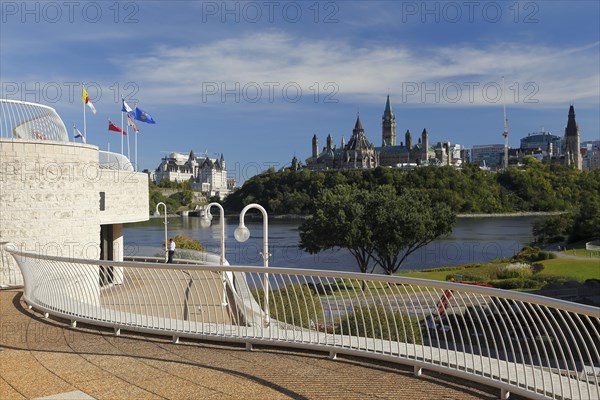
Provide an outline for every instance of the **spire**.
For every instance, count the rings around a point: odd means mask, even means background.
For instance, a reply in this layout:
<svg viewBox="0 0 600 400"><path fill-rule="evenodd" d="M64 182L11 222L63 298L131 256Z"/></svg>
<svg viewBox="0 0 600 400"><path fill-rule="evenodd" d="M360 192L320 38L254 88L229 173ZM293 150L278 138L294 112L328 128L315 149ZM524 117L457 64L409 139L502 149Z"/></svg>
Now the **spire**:
<svg viewBox="0 0 600 400"><path fill-rule="evenodd" d="M384 115L387 114L392 114L392 112L391 107L389 94L388 94L385 108Z"/></svg>
<svg viewBox="0 0 600 400"><path fill-rule="evenodd" d="M357 130L364 131L364 130L361 123L359 114L358 113L354 130L356 131Z"/></svg>
<svg viewBox="0 0 600 400"><path fill-rule="evenodd" d="M574 106L571 104L569 109L567 126L565 130L565 136L577 136L578 127L576 123L575 116Z"/></svg>
<svg viewBox="0 0 600 400"><path fill-rule="evenodd" d="M385 109L382 118L382 146L396 146L396 123L394 113L392 112L390 98L388 93Z"/></svg>
<svg viewBox="0 0 600 400"><path fill-rule="evenodd" d="M328 150L333 149L333 139L331 135L332 134L328 134L326 141L326 146Z"/></svg>

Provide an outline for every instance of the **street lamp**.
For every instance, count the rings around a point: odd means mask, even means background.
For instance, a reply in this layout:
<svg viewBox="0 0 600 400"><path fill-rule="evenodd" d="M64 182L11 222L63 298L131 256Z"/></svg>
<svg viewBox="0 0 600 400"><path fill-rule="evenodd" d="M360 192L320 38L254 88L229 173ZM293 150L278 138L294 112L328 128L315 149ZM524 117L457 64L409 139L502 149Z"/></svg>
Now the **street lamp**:
<svg viewBox="0 0 600 400"><path fill-rule="evenodd" d="M244 218L247 211L253 208L257 209L263 214L263 252L259 253L263 259L264 267L268 268L269 253L268 250L268 216L266 211L260 204L252 203L243 208L240 214L240 221L239 226L235 229L234 234L235 239L240 242L244 242L248 240L250 236L250 232L244 223ZM269 308L269 276L265 272L263 284L265 295L265 319L264 323L267 327L270 323Z"/></svg>
<svg viewBox="0 0 600 400"><path fill-rule="evenodd" d="M218 203L213 202L209 204L204 207L204 213L200 220L200 226L203 228L207 228L211 226L212 216L210 212L210 207L214 206L218 207L220 211L220 224L221 228L220 245L220 265L223 266L225 262L225 223L224 210L222 206ZM223 296L222 305L227 306L226 278L225 272L224 272L222 273L223 291Z"/></svg>
<svg viewBox="0 0 600 400"><path fill-rule="evenodd" d="M167 229L167 208L165 203L164 202L160 202L156 205L156 209L154 215L156 217L160 216L159 207L161 204L164 208L164 233L165 253L165 262L169 261L168 260L168 256Z"/></svg>

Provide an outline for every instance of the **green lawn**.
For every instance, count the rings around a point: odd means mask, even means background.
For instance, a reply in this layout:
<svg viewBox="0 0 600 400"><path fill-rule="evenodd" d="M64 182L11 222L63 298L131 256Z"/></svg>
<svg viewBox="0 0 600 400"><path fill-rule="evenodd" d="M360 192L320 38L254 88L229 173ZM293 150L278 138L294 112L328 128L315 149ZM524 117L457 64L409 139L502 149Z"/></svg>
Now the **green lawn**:
<svg viewBox="0 0 600 400"><path fill-rule="evenodd" d="M582 282L588 279L600 279L600 260L585 260L563 259L558 258L548 260L540 261L545 267L541 274L548 275L558 276ZM473 268L466 268L463 266L458 266L452 269L445 268L441 269L424 271L411 271L401 272L397 275L408 277L445 281L448 274L457 274L479 276L485 279L490 279L490 273L496 268L507 263L492 263L481 264Z"/></svg>
<svg viewBox="0 0 600 400"><path fill-rule="evenodd" d="M541 274L547 275L551 275L564 277L576 280L582 282L588 279L600 279L600 260L577 260L556 258L558 259L547 260L542 262L545 267Z"/></svg>
<svg viewBox="0 0 600 400"><path fill-rule="evenodd" d="M398 275L407 277L445 281L447 275L452 274L468 275L479 276L485 279L489 277L491 272L499 266L508 264L505 262L497 263L492 262L488 263L483 263L473 267L471 263L464 266L459 266L452 268L446 268L434 269L423 271L413 271L399 272Z"/></svg>

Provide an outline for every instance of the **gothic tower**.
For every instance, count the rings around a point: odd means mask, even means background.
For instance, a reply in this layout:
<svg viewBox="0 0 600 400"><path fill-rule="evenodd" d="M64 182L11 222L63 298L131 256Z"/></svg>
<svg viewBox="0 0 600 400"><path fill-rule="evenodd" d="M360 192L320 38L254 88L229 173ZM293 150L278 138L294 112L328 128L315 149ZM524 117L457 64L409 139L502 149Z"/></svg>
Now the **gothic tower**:
<svg viewBox="0 0 600 400"><path fill-rule="evenodd" d="M422 133L422 142L421 140L422 146L422 160L426 162L428 161L428 151L429 149L428 134L425 128Z"/></svg>
<svg viewBox="0 0 600 400"><path fill-rule="evenodd" d="M407 130L405 134L405 138L406 148L410 151L412 148L412 143L411 134L409 130Z"/></svg>
<svg viewBox="0 0 600 400"><path fill-rule="evenodd" d="M388 94L385 109L382 119L382 146L396 146L396 125L395 116L393 112L392 112L389 95Z"/></svg>
<svg viewBox="0 0 600 400"><path fill-rule="evenodd" d="M565 149L566 153L565 158L565 165L572 166L580 170L582 169L582 160L580 148L580 132L575 120L575 114L573 105L570 105L567 125L565 129Z"/></svg>
<svg viewBox="0 0 600 400"><path fill-rule="evenodd" d="M352 135L344 149L342 149L341 167L354 169L375 168L379 165L378 155L373 145L368 140L366 136L359 117L357 117L356 123Z"/></svg>
<svg viewBox="0 0 600 400"><path fill-rule="evenodd" d="M326 146L328 150L332 150L334 146L333 145L333 140L331 134L329 134L326 141Z"/></svg>
<svg viewBox="0 0 600 400"><path fill-rule="evenodd" d="M312 140L312 157L315 159L317 159L318 155L318 139L315 133Z"/></svg>

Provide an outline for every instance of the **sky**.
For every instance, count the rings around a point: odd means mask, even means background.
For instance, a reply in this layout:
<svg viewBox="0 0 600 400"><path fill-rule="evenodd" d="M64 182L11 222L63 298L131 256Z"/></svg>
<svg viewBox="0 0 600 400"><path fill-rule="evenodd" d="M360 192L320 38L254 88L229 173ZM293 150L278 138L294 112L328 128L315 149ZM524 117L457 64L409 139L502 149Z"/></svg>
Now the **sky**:
<svg viewBox="0 0 600 400"><path fill-rule="evenodd" d="M240 183L267 168L288 166L294 156L303 161L311 155L311 138L316 133L321 147L330 133L338 147L343 135L348 142L358 114L369 139L377 146L381 145L381 121L388 93L396 118L398 143L408 129L416 136L426 127L431 144L441 141L465 145L503 143L503 103L507 108L510 147L517 147L522 136L544 129L563 136L570 104L574 104L582 140L600 140L600 1L255 1L241 2L203 1L0 1L0 97L42 103L55 108L71 133L73 125L83 129L82 81L98 113L87 112L87 142L120 153L120 134L107 131L108 119L121 125L121 97L152 115L157 124L138 123L138 169L155 169L166 154L173 151L226 157L228 173ZM132 160L134 139L130 134L130 152Z"/></svg>

